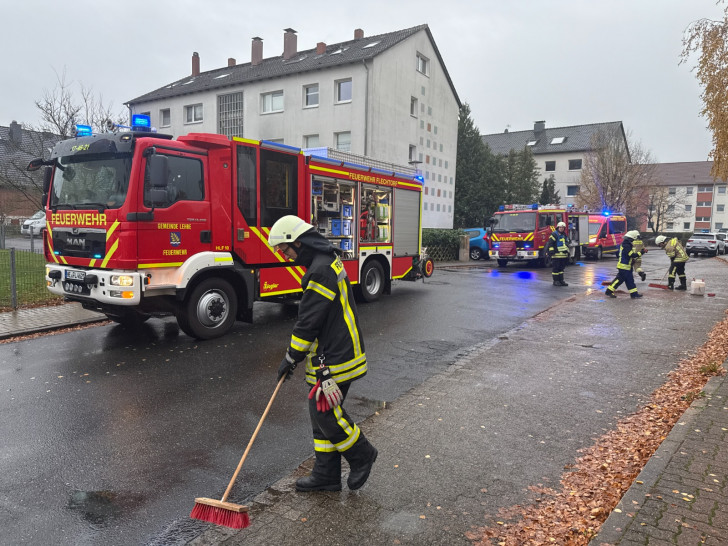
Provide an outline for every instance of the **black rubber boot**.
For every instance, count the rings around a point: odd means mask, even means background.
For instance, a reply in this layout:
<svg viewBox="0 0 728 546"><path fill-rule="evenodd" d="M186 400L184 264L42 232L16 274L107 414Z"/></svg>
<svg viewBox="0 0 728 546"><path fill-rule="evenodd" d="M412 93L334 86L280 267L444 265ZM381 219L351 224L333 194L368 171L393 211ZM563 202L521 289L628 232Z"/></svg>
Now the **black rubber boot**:
<svg viewBox="0 0 728 546"><path fill-rule="evenodd" d="M553 282L553 286L561 286L560 282L558 280L554 279Z"/></svg>
<svg viewBox="0 0 728 546"><path fill-rule="evenodd" d="M606 295L611 298L615 298L617 297L615 293L608 289L605 292Z"/></svg>
<svg viewBox="0 0 728 546"><path fill-rule="evenodd" d="M642 298L643 296L644 295L635 292L630 295L630 297L634 299L638 298Z"/></svg>
<svg viewBox="0 0 728 546"><path fill-rule="evenodd" d="M675 290L687 290L687 286L682 284L681 285L675 288Z"/></svg>
<svg viewBox="0 0 728 546"><path fill-rule="evenodd" d="M319 477L313 475L309 475L298 479L296 482L296 490L300 492L327 491L341 491L342 488L340 479L336 481Z"/></svg>
<svg viewBox="0 0 728 546"><path fill-rule="evenodd" d="M570 286L565 281L561 280L560 282L560 286Z"/></svg>
<svg viewBox="0 0 728 546"><path fill-rule="evenodd" d="M356 490L362 487L368 479L372 467L377 458L378 452L365 438L360 438L355 445L343 454L349 463L351 470L347 480L347 486L352 490Z"/></svg>

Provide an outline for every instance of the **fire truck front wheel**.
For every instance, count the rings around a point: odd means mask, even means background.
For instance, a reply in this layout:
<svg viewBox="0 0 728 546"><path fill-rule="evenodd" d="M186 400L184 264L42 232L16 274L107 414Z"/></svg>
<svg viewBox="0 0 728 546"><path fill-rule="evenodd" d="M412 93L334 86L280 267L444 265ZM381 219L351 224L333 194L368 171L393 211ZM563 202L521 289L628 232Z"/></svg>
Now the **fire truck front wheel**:
<svg viewBox="0 0 728 546"><path fill-rule="evenodd" d="M217 278L209 278L201 282L190 292L181 305L177 318L180 327L188 336L200 339L210 339L219 337L227 333L233 325L237 312L237 299L234 289L227 281Z"/></svg>
<svg viewBox="0 0 728 546"><path fill-rule="evenodd" d="M362 269L357 291L359 296L366 302L373 302L378 300L384 289L385 281L383 267L376 261L373 260L366 263Z"/></svg>

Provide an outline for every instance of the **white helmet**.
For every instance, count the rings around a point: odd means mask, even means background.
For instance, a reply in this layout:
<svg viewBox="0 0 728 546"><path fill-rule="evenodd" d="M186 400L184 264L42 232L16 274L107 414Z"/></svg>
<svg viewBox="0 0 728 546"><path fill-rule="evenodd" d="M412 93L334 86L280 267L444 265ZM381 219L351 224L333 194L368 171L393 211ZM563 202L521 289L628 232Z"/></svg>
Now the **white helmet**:
<svg viewBox="0 0 728 546"><path fill-rule="evenodd" d="M662 243L666 241L666 237L664 235L660 235L656 237L655 242L657 245L661 245Z"/></svg>
<svg viewBox="0 0 728 546"><path fill-rule="evenodd" d="M566 228L566 224L562 221L560 222L558 222L556 227L558 228L562 227Z"/></svg>
<svg viewBox="0 0 728 546"><path fill-rule="evenodd" d="M625 233L625 237L627 237L634 240L640 238L640 234L639 231L635 230L632 230Z"/></svg>
<svg viewBox="0 0 728 546"><path fill-rule="evenodd" d="M272 247L281 244L287 244L296 241L300 236L313 228L313 225L307 223L299 217L292 215L286 215L277 220L271 228L268 238L268 244Z"/></svg>

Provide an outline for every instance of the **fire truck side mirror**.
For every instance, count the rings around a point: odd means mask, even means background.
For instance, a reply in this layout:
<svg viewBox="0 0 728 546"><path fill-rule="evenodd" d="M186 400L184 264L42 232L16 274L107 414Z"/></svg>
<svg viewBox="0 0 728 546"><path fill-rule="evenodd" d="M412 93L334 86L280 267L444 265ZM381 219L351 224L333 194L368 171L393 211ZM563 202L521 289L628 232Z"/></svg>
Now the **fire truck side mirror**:
<svg viewBox="0 0 728 546"><path fill-rule="evenodd" d="M166 188L168 183L169 169L168 157L164 155L155 155L150 156L148 159L149 164L150 184L152 188Z"/></svg>
<svg viewBox="0 0 728 546"><path fill-rule="evenodd" d="M494 217L490 217L488 220L488 224L489 224L491 228L498 223L498 220Z"/></svg>
<svg viewBox="0 0 728 546"><path fill-rule="evenodd" d="M51 166L46 166L43 173L43 192L47 194L49 192L52 178L52 174L53 170Z"/></svg>

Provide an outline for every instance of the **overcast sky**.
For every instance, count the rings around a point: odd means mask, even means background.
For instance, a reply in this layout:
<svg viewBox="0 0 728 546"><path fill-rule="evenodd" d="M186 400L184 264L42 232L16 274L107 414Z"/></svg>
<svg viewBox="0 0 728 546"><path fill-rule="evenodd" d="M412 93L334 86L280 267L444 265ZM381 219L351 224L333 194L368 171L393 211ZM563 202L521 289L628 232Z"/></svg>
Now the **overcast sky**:
<svg viewBox="0 0 728 546"><path fill-rule="evenodd" d="M621 120L631 136L659 162L705 161L711 148L711 136L700 113L700 90L691 65L678 65L684 29L699 18L721 19L723 7L714 0L389 0L299 2L291 0L102 0L0 0L3 23L3 54L0 125L8 126L12 120L37 125L40 116L34 102L56 86L58 76L65 72L67 82L92 88L95 94L121 111L125 102L190 74L192 52L199 52L202 71L223 67L231 56L240 64L250 62L251 37L258 36L264 39L264 57L282 55L284 28L297 30L299 50L314 48L319 41L331 44L353 39L354 29L363 28L366 37L428 23L461 101L470 104L473 119L482 134L532 129L534 121L545 120L547 128Z"/></svg>

